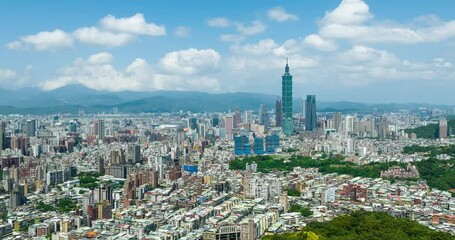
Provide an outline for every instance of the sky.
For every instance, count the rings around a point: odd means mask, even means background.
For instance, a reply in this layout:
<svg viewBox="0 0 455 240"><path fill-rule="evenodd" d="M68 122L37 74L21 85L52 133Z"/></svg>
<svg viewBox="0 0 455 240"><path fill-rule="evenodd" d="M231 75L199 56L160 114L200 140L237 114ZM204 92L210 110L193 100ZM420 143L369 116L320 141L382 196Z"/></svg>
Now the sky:
<svg viewBox="0 0 455 240"><path fill-rule="evenodd" d="M95 1L81 1L7 0L0 3L0 87L10 89L29 87L50 90L70 84L82 84L93 89L113 91L147 91L166 90L219 92L251 92L281 95L281 79L287 57L294 83L294 97L303 97L308 94L316 94L319 101L352 101L372 103L410 102L451 104L455 102L455 18L455 0L419 0L407 1L385 0L293 0L287 1L237 0L221 1L205 0L179 1L175 0Z"/></svg>

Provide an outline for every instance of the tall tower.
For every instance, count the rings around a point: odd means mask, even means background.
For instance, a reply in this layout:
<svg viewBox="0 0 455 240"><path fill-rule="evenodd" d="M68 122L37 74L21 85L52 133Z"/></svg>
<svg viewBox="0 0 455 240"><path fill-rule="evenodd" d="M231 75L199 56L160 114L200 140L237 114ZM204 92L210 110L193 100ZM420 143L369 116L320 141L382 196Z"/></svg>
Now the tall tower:
<svg viewBox="0 0 455 240"><path fill-rule="evenodd" d="M283 116L282 109L282 102L279 100L277 100L276 103L276 111L275 122L276 122L275 126L278 127L282 127L282 120Z"/></svg>
<svg viewBox="0 0 455 240"><path fill-rule="evenodd" d="M282 77L282 97L283 125L283 133L286 135L291 135L294 130L293 121L293 115L292 100L293 102L292 93L292 75L290 75L289 71L288 60L286 60L285 72L283 76Z"/></svg>
<svg viewBox="0 0 455 240"><path fill-rule="evenodd" d="M316 125L316 96L314 95L307 95L305 106L305 130L308 131L312 131L316 130L317 126Z"/></svg>

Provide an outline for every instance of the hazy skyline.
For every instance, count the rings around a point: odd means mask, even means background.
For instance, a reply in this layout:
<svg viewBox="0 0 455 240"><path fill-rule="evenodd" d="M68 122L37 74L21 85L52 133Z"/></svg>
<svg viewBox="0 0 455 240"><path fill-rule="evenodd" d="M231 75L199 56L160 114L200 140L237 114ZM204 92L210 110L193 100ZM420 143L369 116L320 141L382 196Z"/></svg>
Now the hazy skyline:
<svg viewBox="0 0 455 240"><path fill-rule="evenodd" d="M99 90L122 91L186 90L212 92L238 91L281 95L281 76L284 72L285 60L288 56L294 83L294 98L301 98L308 94L315 94L322 101L401 102L422 102L452 104L455 100L451 90L455 87L455 20L451 11L455 6L454 1L367 1L355 0L333 1L300 0L287 2L275 1L175 1L93 2L7 1L0 2L0 46L0 86L9 89L36 87L48 90L75 83Z"/></svg>

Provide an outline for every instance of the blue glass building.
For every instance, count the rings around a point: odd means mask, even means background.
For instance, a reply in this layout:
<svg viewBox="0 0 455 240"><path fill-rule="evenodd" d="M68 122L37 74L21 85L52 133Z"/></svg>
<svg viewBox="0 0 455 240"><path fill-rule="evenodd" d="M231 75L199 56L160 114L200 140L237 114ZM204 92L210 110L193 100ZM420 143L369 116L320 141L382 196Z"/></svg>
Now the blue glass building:
<svg viewBox="0 0 455 240"><path fill-rule="evenodd" d="M271 135L267 135L266 138L266 153L271 154L275 153L276 152L276 148L278 148L280 144L280 140L278 135L277 134L273 134Z"/></svg>
<svg viewBox="0 0 455 240"><path fill-rule="evenodd" d="M264 154L265 150L264 152L264 138L256 137L254 139L254 153L258 155L260 155Z"/></svg>
<svg viewBox="0 0 455 240"><path fill-rule="evenodd" d="M248 137L241 135L243 136L235 136L234 139L234 151L235 155L251 155L251 145L249 142L249 141Z"/></svg>

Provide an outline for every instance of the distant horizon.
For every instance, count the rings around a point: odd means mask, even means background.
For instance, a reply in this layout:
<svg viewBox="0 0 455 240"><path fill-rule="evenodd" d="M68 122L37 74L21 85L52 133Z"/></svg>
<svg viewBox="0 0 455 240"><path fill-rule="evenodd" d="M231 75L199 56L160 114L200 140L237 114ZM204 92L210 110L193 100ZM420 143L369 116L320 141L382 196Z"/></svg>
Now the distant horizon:
<svg viewBox="0 0 455 240"><path fill-rule="evenodd" d="M412 2L387 0L377 1L365 0L311 1L281 2L243 1L208 2L200 0L188 1L138 1L130 5L114 2L107 5L100 2L54 2L47 0L24 1L20 4L7 0L0 3L2 14L0 18L0 86L17 89L29 86L48 90L75 83L99 90L118 91L174 91L229 92L255 92L280 95L282 74L288 57L295 97L313 94L326 101L336 101L347 99L354 102L377 103L396 103L425 102L448 105L455 102L455 57L453 53L455 41L455 19L450 9L455 9L455 2L441 0Z"/></svg>
<svg viewBox="0 0 455 240"><path fill-rule="evenodd" d="M99 90L91 88L82 84L73 83L75 84L69 84L55 89L49 90L40 89L40 88L29 87L18 89L13 90L0 87L0 89L8 91L12 91L31 90L39 90L41 93L57 91L63 89L70 89L72 87L83 87L89 90L98 91L96 92L102 93L104 92L108 94L123 93L127 92L140 93L172 92L192 93L211 94L209 95L227 94L233 94L237 93L244 94L255 94L260 95L271 96L276 97L277 100L282 100L280 95L266 93L254 92L237 91L227 92L209 92L190 90L157 90L145 91L127 90L119 91ZM364 101L338 100L331 100L319 99L316 94L316 105L318 102L329 103L343 103L343 102L356 104L377 105L401 104L406 105L406 104L423 105L431 105L440 106L455 107L455 104L436 103L426 102L370 102ZM307 95L315 95L313 94L308 94L301 96L293 97L294 101L305 100ZM12 106L10 105L4 105L0 101L0 106Z"/></svg>

